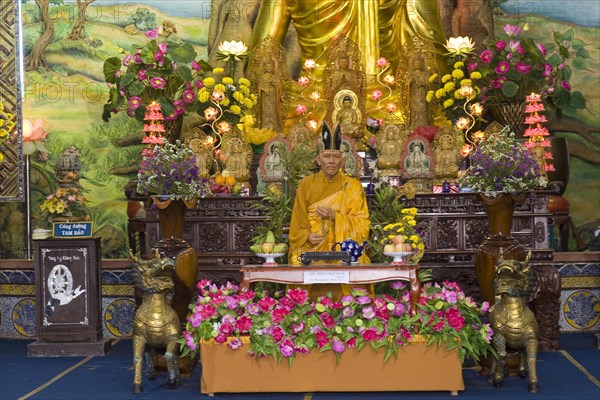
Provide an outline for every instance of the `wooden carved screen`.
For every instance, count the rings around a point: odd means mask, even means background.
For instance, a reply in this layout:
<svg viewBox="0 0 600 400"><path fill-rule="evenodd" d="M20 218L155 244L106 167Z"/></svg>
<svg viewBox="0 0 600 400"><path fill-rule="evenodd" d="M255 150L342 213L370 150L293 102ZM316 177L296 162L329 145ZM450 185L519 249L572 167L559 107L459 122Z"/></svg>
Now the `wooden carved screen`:
<svg viewBox="0 0 600 400"><path fill-rule="evenodd" d="M20 99L20 77L19 55L18 6L19 0L13 1L3 1L0 10L0 60L0 100L4 106L6 113L12 114L12 119L15 124L9 135L9 139L0 145L0 152L4 155L4 159L0 166L0 201L23 201L23 170L20 166L22 157L21 152L20 123L21 110Z"/></svg>

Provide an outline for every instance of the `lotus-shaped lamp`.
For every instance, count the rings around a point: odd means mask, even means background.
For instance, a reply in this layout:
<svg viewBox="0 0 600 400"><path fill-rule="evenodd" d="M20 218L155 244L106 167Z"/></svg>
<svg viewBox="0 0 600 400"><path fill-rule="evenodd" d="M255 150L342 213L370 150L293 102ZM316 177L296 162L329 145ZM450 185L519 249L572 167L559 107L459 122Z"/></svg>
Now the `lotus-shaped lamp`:
<svg viewBox="0 0 600 400"><path fill-rule="evenodd" d="M27 119L23 119L22 130L23 150L23 154L28 155L35 153L35 151L40 151L47 152L42 140L46 137L49 132L49 130L44 129L42 119L38 119L33 123Z"/></svg>
<svg viewBox="0 0 600 400"><path fill-rule="evenodd" d="M475 46L475 44L472 39L467 36L463 37L459 36L460 37L450 37L444 46L447 50L449 55L461 57L466 56L472 53Z"/></svg>
<svg viewBox="0 0 600 400"><path fill-rule="evenodd" d="M223 56L234 57L239 61L239 57L247 55L248 51L248 47L241 41L223 41L218 47L218 52L222 54Z"/></svg>

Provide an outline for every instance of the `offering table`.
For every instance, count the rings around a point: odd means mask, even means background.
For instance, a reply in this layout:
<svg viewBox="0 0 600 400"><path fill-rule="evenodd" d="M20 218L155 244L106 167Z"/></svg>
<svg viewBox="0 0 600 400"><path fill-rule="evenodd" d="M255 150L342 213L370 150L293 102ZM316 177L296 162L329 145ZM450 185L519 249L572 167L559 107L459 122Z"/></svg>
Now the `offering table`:
<svg viewBox="0 0 600 400"><path fill-rule="evenodd" d="M251 283L261 281L288 284L328 284L335 283L355 285L366 284L394 280L405 280L409 282L411 295L411 305L410 312L413 316L416 312L416 306L419 297L420 285L417 274L419 266L415 264L393 265L385 264L341 265L331 264L305 265L282 265L274 267L266 267L259 265L253 265L242 267L240 271L242 275L241 288L249 288Z"/></svg>

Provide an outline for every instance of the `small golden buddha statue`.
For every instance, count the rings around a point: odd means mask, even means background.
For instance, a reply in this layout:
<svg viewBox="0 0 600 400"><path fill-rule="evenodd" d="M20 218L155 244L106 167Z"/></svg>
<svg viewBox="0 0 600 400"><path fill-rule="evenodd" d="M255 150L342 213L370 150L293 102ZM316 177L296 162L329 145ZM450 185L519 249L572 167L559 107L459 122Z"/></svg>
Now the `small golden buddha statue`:
<svg viewBox="0 0 600 400"><path fill-rule="evenodd" d="M400 126L391 124L385 126L383 133L383 139L380 145L380 153L377 162L377 166L380 171L380 176L399 176L400 172L399 168L401 163L402 145Z"/></svg>
<svg viewBox="0 0 600 400"><path fill-rule="evenodd" d="M461 159L460 150L457 144L456 136L449 131L441 131L436 137L434 141L435 155L435 184L441 185L445 181L453 182L457 177Z"/></svg>

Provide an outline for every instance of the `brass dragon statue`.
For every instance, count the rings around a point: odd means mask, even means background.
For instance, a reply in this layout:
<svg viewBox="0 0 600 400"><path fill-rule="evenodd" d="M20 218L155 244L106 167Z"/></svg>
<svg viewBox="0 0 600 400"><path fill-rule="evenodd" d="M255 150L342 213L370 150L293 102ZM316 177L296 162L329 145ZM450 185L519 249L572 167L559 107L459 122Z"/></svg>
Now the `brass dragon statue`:
<svg viewBox="0 0 600 400"><path fill-rule="evenodd" d="M493 361L491 369L493 386L497 388L502 387L505 370L505 358L507 354L507 347L519 351L519 365L518 370L520 378L525 378L529 371L529 381L528 392L533 393L539 392L539 386L536 365L536 360L538 348L538 325L534 314L526 305L526 299L535 286L537 278L534 269L529 263L531 251L527 256L525 261L505 260L501 249L499 256L498 263L495 268L494 288L496 297L496 302L490 310L489 317L494 333L492 341L499 359Z"/></svg>
<svg viewBox="0 0 600 400"><path fill-rule="evenodd" d="M172 277L175 266L174 261L168 257L161 257L158 253L155 258L145 261L138 258L131 254L136 263L132 271L132 277L135 285L143 294L142 303L136 312L133 327L133 355L134 377L133 394L143 393L142 376L142 369L143 359L145 353L148 379L153 381L156 377L156 372L152 357L152 353L156 348L165 349L165 357L168 373L167 388L172 389L178 385L180 377L178 361L179 357L177 340L180 335L180 322L175 310L170 306L174 285Z"/></svg>

